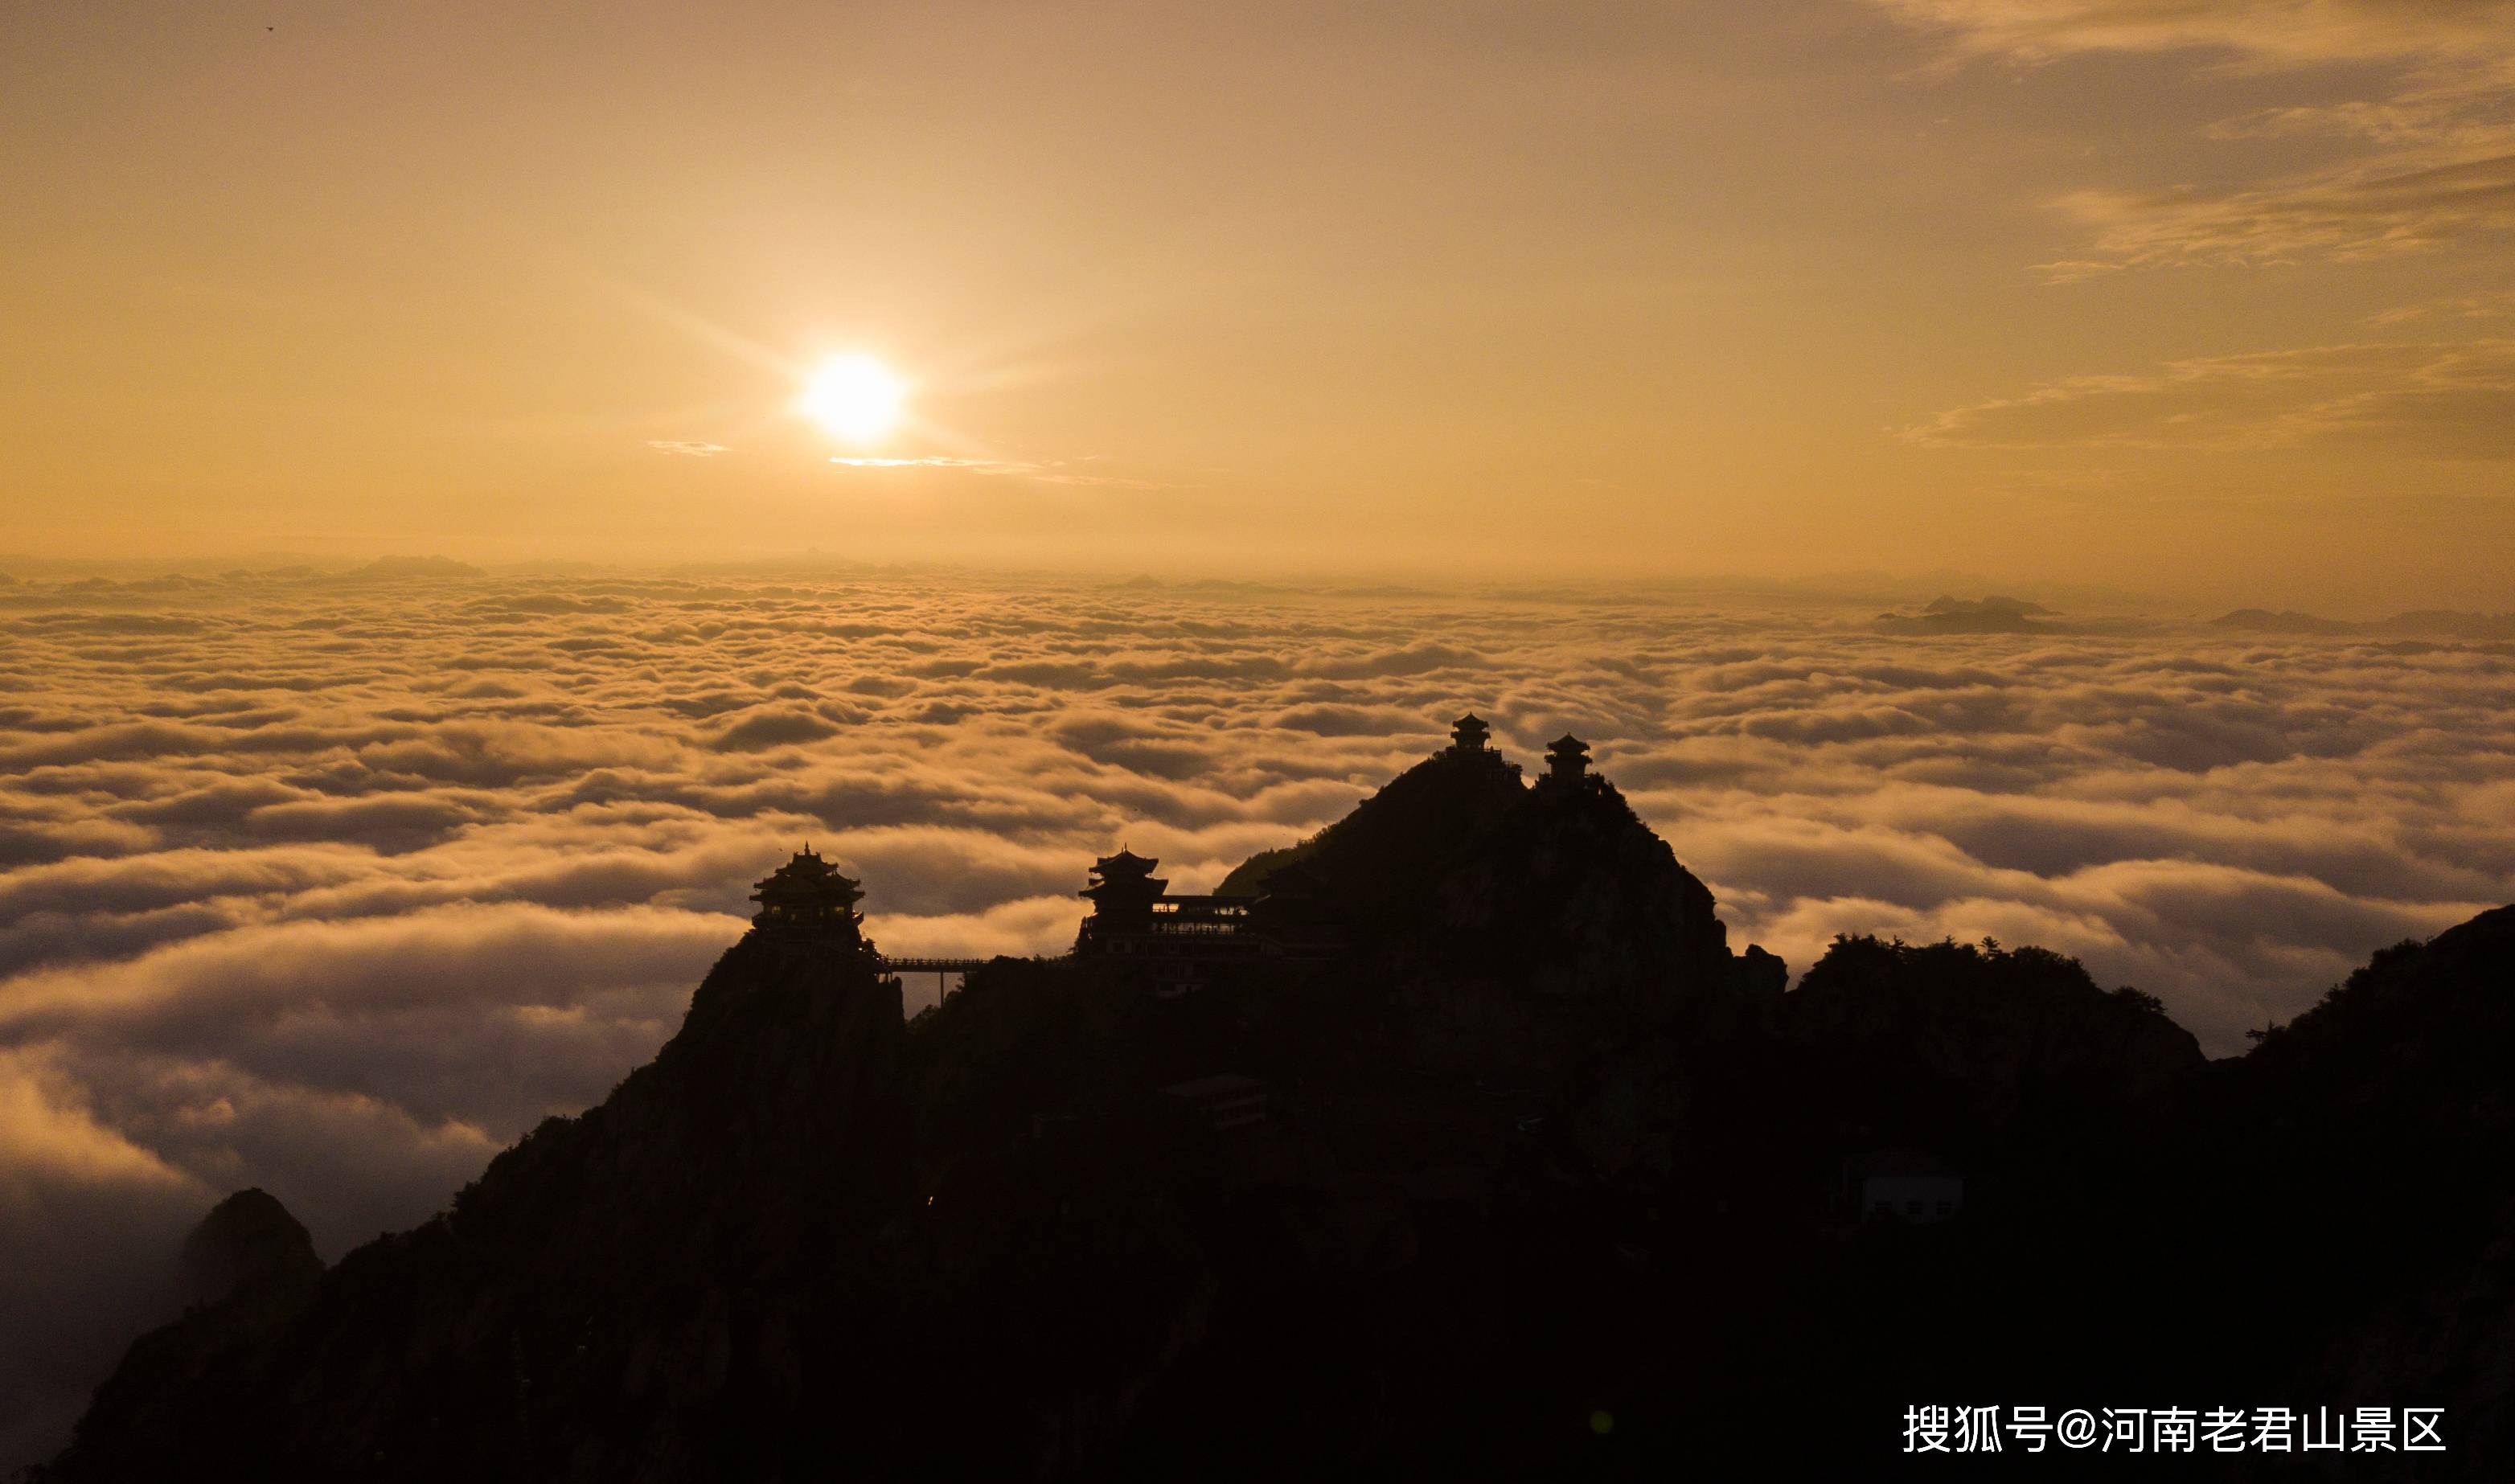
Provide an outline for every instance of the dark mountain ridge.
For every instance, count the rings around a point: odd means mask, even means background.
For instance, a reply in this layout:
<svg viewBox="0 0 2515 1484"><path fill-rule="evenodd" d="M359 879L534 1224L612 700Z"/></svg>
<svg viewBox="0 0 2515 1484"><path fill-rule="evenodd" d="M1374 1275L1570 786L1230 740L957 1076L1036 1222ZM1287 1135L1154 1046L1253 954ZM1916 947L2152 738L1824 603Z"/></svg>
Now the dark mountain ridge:
<svg viewBox="0 0 2515 1484"><path fill-rule="evenodd" d="M1878 615L1872 625L1880 634L1907 636L2059 633L2062 626L2049 620L2053 611L2038 603L1995 595L1969 600L1942 595L1916 613L1889 612Z"/></svg>
<svg viewBox="0 0 2515 1484"><path fill-rule="evenodd" d="M2370 621L2334 620L2291 610L2274 611L2247 607L2230 612L2210 621L2213 627L2251 632L2306 636L2439 637L2480 641L2515 639L2515 613L2485 613L2443 609L2408 611Z"/></svg>
<svg viewBox="0 0 2515 1484"><path fill-rule="evenodd" d="M234 1197L201 1239L207 1301L139 1341L43 1479L759 1479L874 1477L1669 1476L1680 1466L1880 1472L1901 1459L1902 1409L1916 1403L2445 1405L2453 1447L2418 1477L2504 1477L2515 1238L2508 1066L2515 907L2390 951L2244 1058L2211 1064L2147 996L2099 988L2074 961L2041 950L1842 938L1791 993L1778 959L1729 948L1711 894L1605 781L1563 763L1533 786L1489 750L1458 747L1424 762L1244 885L1319 903L1342 950L1213 964L1195 994L1168 995L1159 964L1116 958L997 962L912 1023L870 946L756 928L714 966L674 1040L594 1110L537 1127L433 1219L316 1271L275 1201ZM1951 1216L1879 1200L1865 1171L1946 1180Z"/></svg>

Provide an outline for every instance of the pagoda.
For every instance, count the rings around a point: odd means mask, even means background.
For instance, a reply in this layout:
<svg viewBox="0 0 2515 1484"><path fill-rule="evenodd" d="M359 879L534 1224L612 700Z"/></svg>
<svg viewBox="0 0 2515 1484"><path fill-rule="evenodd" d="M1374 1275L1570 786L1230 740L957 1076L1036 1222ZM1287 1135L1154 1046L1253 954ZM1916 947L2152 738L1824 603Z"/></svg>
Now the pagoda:
<svg viewBox="0 0 2515 1484"><path fill-rule="evenodd" d="M1202 982L1198 962L1283 952L1286 947L1253 923L1253 905L1263 897L1170 892L1168 880L1151 875L1159 862L1125 849L1093 862L1091 882L1079 894L1093 902L1093 912L1081 925L1074 947L1077 955L1144 957L1162 961L1162 994L1183 993Z"/></svg>
<svg viewBox="0 0 2515 1484"><path fill-rule="evenodd" d="M808 845L758 886L750 898L761 905L753 918L754 930L776 937L836 941L850 946L862 947L861 915L854 909L862 894L860 883L841 873L829 861L810 850Z"/></svg>
<svg viewBox="0 0 2515 1484"><path fill-rule="evenodd" d="M1548 745L1546 756L1549 778L1560 783L1577 785L1585 778L1590 765L1587 745L1568 732Z"/></svg>
<svg viewBox="0 0 2515 1484"><path fill-rule="evenodd" d="M1117 854L1097 859L1091 869L1091 883L1078 894L1093 902L1093 914L1084 927L1085 947L1093 940L1152 931L1155 905L1167 895L1168 880L1151 876L1159 861L1134 854L1124 846Z"/></svg>
<svg viewBox="0 0 2515 1484"><path fill-rule="evenodd" d="M1476 754L1488 751L1490 725L1470 711L1453 723L1451 752L1458 754Z"/></svg>

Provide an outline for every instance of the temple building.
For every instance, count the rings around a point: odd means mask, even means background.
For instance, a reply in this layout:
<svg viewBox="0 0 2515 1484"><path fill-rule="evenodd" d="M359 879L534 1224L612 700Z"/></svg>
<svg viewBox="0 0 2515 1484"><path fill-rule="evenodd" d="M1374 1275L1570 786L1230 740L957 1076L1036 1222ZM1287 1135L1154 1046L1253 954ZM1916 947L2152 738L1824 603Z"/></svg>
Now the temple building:
<svg viewBox="0 0 2515 1484"><path fill-rule="evenodd" d="M754 930L768 936L833 942L856 948L867 948L861 933L861 915L854 908L862 896L861 885L810 850L807 845L783 866L758 884L750 898L760 905L753 918Z"/></svg>
<svg viewBox="0 0 2515 1484"><path fill-rule="evenodd" d="M1951 1219L1962 1213L1965 1191L1962 1174L1925 1150L1904 1148L1874 1151L1851 1167L1853 1210L1862 1219L1891 1218L1910 1223L1933 1223Z"/></svg>
<svg viewBox="0 0 2515 1484"><path fill-rule="evenodd" d="M1192 1108L1214 1134L1230 1134L1262 1127L1268 1121L1272 1090L1266 1082L1241 1074L1223 1073L1163 1087L1163 1094Z"/></svg>
<svg viewBox="0 0 2515 1484"><path fill-rule="evenodd" d="M1191 990L1202 980L1197 965L1253 958L1320 958L1343 952L1344 940L1311 872L1295 861L1267 876L1257 896L1173 893L1167 881L1152 874L1158 862L1123 848L1116 854L1096 860L1081 895L1093 902L1093 912L1081 926L1074 950L1078 957L1131 957L1150 963L1161 972L1166 992Z"/></svg>
<svg viewBox="0 0 2515 1484"><path fill-rule="evenodd" d="M1540 786L1555 790L1600 790L1606 788L1605 779L1591 772L1588 746L1568 732L1549 744L1546 756L1547 772L1539 780Z"/></svg>
<svg viewBox="0 0 2515 1484"><path fill-rule="evenodd" d="M1076 944L1077 954L1173 958L1236 957L1264 951L1261 943L1250 929L1251 898L1169 893L1167 880L1150 875L1159 862L1125 849L1093 862L1091 883L1079 894L1093 902L1093 914L1083 922Z"/></svg>
<svg viewBox="0 0 2515 1484"><path fill-rule="evenodd" d="M1093 903L1093 915L1083 927L1087 938L1093 936L1096 926L1099 935L1113 942L1151 932L1154 904L1166 896L1168 881L1151 875L1159 861L1137 855L1124 847L1116 854L1097 859L1090 870L1090 883L1079 894Z"/></svg>
<svg viewBox="0 0 2515 1484"><path fill-rule="evenodd" d="M1343 898L1351 884L1329 882L1299 851L1260 880L1254 895L1174 893L1167 879L1155 875L1159 861L1123 848L1093 862L1080 895L1093 905L1077 933L1072 953L1082 958L1120 958L1146 963L1163 994L1183 993L1208 981L1221 963L1253 959L1335 960L1352 952L1354 906ZM872 956L875 951L862 935L861 886L806 846L755 888L754 932L772 937L836 943ZM1453 721L1450 745L1432 760L1441 767L1492 768L1517 779L1521 769L1492 746L1492 727L1471 711ZM1540 789L1552 793L1606 791L1606 781L1591 771L1588 745L1568 733L1549 744ZM984 967L974 957L884 960L889 969L946 975Z"/></svg>
<svg viewBox="0 0 2515 1484"><path fill-rule="evenodd" d="M1483 719L1470 711L1457 719L1452 725L1452 744L1435 757L1452 763L1505 771L1516 777L1519 771L1518 765L1507 761L1500 751L1491 745L1492 728Z"/></svg>

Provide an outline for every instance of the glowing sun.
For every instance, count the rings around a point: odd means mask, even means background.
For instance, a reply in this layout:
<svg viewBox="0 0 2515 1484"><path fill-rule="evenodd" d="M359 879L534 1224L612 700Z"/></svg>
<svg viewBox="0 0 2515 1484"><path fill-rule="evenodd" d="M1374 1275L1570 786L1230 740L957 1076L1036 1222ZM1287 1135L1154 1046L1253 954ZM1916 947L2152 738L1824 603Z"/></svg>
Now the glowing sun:
<svg viewBox="0 0 2515 1484"><path fill-rule="evenodd" d="M799 410L838 437L855 443L868 443L881 437L898 424L908 386L876 358L857 352L831 358L812 372L797 404Z"/></svg>

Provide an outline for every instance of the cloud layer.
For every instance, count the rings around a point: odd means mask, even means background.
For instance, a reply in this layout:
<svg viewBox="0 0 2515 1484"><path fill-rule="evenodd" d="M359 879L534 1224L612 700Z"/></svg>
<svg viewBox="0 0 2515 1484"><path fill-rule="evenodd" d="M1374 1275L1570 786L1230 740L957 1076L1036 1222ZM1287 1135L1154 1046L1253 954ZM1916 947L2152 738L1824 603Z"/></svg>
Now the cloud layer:
<svg viewBox="0 0 2515 1484"><path fill-rule="evenodd" d="M1321 825L1440 742L1448 717L1472 704L1522 761L1569 727L1717 894L1736 942L1762 941L1802 969L1837 930L2037 941L2083 957L2103 980L2154 991L2215 1051L2301 1008L2375 945L2430 932L2508 897L2515 871L2515 648L2236 636L2162 625L2016 637L1886 639L1858 610L1634 591L1418 593L837 572L770 578L276 577L0 587L0 1182L13 1264L0 1297L27 1317L0 1362L0 1445L56 1429L147 1295L134 1278L217 1193L260 1183L307 1218L327 1254L434 1209L497 1148L546 1113L586 1106L668 1036L697 976L742 929L748 886L805 839L866 879L872 933L891 953L1059 952L1072 938L1087 861L1124 841L1190 890Z"/></svg>

